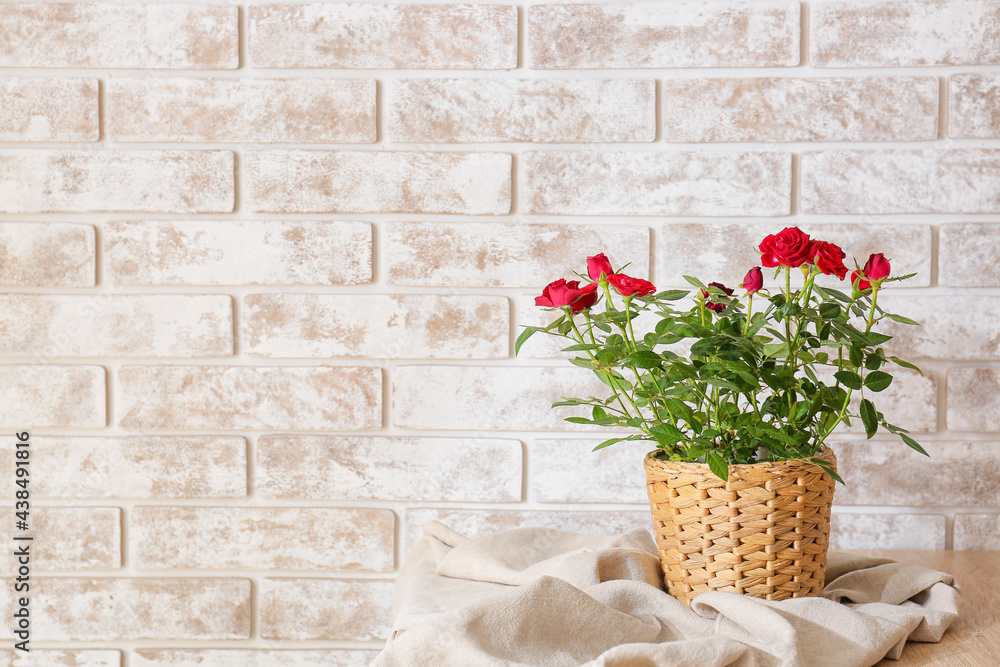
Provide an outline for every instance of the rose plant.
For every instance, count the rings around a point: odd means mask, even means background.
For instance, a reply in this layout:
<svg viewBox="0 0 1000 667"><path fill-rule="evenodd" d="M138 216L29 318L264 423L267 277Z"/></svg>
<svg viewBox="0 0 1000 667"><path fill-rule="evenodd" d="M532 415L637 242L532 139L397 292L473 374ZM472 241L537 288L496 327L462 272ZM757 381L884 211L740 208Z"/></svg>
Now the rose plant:
<svg viewBox="0 0 1000 667"><path fill-rule="evenodd" d="M516 341L516 352L536 332L567 339L572 363L594 372L611 390L609 397L566 398L552 406L590 406L590 417L570 416L566 421L626 429L632 432L605 440L595 450L626 440L651 440L660 459L707 463L717 477L728 479L728 465L799 459L811 461L842 481L826 461L816 454L837 426L859 418L869 439L880 429L899 436L906 445L927 455L903 427L890 424L876 407L877 395L892 384L891 364L920 372L917 367L882 350L890 337L873 329L884 319L917 326L913 320L887 312L877 303L881 289L915 274L892 277L890 261L880 252L852 272L850 294L815 283L819 275L847 276L846 253L835 244L814 239L794 226L763 238L758 247L762 267L777 268L773 278L780 281L772 293L765 288L762 268L750 267L741 285L742 295L716 281L706 285L690 275L683 278L698 289L657 291L650 282L615 271L603 253L588 258L587 275L571 281L558 280L547 286L535 304L560 314L546 327L526 326ZM792 269L802 271L802 287L792 289ZM656 322L637 334L636 318ZM683 309L678 302L693 295L693 306Z"/></svg>

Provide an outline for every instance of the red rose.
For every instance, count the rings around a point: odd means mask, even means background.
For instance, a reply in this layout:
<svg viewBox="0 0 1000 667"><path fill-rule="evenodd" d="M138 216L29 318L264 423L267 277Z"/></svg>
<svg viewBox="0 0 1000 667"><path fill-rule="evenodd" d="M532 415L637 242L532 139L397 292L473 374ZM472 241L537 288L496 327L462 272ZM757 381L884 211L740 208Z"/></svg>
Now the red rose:
<svg viewBox="0 0 1000 667"><path fill-rule="evenodd" d="M606 278L610 278L614 274L610 262L603 252L595 256L587 257L588 273L590 279L596 282L600 280L602 272Z"/></svg>
<svg viewBox="0 0 1000 667"><path fill-rule="evenodd" d="M708 301L705 305L711 310L717 312L722 312L726 307L727 303L715 303ZM724 292L728 295L732 295L734 290L726 287L722 284L717 282L709 283L709 287L716 287ZM711 295L707 290L701 290L701 294L705 299L716 298L723 298L716 295Z"/></svg>
<svg viewBox="0 0 1000 667"><path fill-rule="evenodd" d="M838 246L832 243L821 241L815 241L813 245L813 260L815 264L823 273L828 275L835 274L841 280L845 279L848 269L843 263L846 253Z"/></svg>
<svg viewBox="0 0 1000 667"><path fill-rule="evenodd" d="M623 274L613 274L608 276L608 280L622 296L637 296L642 297L650 295L656 291L654 285L648 281L631 277Z"/></svg>
<svg viewBox="0 0 1000 667"><path fill-rule="evenodd" d="M762 255L761 259L763 266L768 267L784 266L797 267L809 262L814 258L813 243L806 234L796 227L789 227L774 235L769 235L763 239L758 248Z"/></svg>
<svg viewBox="0 0 1000 667"><path fill-rule="evenodd" d="M749 293L757 293L763 286L763 276L760 267L754 267L748 271L741 286Z"/></svg>
<svg viewBox="0 0 1000 667"><path fill-rule="evenodd" d="M560 279L551 283L544 288L542 295L535 298L535 305L544 307L553 308L565 306L571 306L574 313L594 305L598 298L596 283L590 283L581 288L578 281L567 281Z"/></svg>
<svg viewBox="0 0 1000 667"><path fill-rule="evenodd" d="M889 275L891 270L891 266L889 260L885 258L883 253L871 254L871 255L861 271L855 270L852 274L852 283L857 283L860 290L866 290L870 288L872 282L883 279Z"/></svg>

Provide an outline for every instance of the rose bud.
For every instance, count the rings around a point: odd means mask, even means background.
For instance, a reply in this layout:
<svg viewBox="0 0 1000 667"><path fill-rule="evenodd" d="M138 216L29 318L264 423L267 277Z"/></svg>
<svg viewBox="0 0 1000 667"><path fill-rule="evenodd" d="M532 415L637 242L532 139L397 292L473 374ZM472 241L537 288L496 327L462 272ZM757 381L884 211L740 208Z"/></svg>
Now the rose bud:
<svg viewBox="0 0 1000 667"><path fill-rule="evenodd" d="M763 239L758 248L761 253L761 260L764 267L786 266L795 268L812 261L815 256L813 249L813 243L806 234L796 227L789 227L774 235L769 235Z"/></svg>
<svg viewBox="0 0 1000 667"><path fill-rule="evenodd" d="M631 277L623 274L613 274L608 276L609 283L623 296L637 296L642 297L650 295L656 291L654 285L648 281Z"/></svg>
<svg viewBox="0 0 1000 667"><path fill-rule="evenodd" d="M870 288L872 282L883 279L889 275L891 270L891 266L889 260L881 253L871 254L869 258L861 271L855 270L852 274L852 283L857 282L859 290L866 290Z"/></svg>
<svg viewBox="0 0 1000 667"><path fill-rule="evenodd" d="M598 298L596 283L590 283L581 288L578 281L567 281L560 279L551 283L544 288L542 295L535 298L535 305L550 308L557 308L570 305L574 313L594 305Z"/></svg>
<svg viewBox="0 0 1000 667"><path fill-rule="evenodd" d="M843 263L846 253L838 246L832 243L821 241L815 241L813 251L814 263L821 272L827 275L835 274L841 280L845 279L848 269Z"/></svg>
<svg viewBox="0 0 1000 667"><path fill-rule="evenodd" d="M763 275L760 267L754 267L749 270L740 286L744 288L747 293L757 293L763 286Z"/></svg>
<svg viewBox="0 0 1000 667"><path fill-rule="evenodd" d="M610 262L603 252L595 256L587 257L588 273L591 280L598 282L601 278L602 272L607 280L614 274Z"/></svg>
<svg viewBox="0 0 1000 667"><path fill-rule="evenodd" d="M715 312L722 312L726 307L726 303L715 303L711 302L710 298L723 298L716 295L711 295L707 290L701 290L701 294L707 301L706 306L711 310ZM734 290L726 287L722 284L717 282L709 283L709 287L715 287L723 291L728 295L733 295Z"/></svg>

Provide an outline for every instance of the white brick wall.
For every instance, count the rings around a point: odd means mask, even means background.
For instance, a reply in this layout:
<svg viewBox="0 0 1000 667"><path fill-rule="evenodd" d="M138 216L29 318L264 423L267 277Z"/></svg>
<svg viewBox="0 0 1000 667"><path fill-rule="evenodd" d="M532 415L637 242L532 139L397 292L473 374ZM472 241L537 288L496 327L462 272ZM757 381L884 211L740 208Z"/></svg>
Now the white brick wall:
<svg viewBox="0 0 1000 667"><path fill-rule="evenodd" d="M895 327L894 350L925 368L925 376L902 372L887 394L886 414L919 434L930 461L887 439L865 441L858 427L841 432L836 447L849 486L837 488L833 545L851 547L997 549L1000 520L1000 349L995 328L1000 306L1000 45L998 0L933 0L507 4L191 2L4 3L0 21L0 294L0 498L13 499L13 431L31 430L39 577L32 601L39 658L52 665L301 667L368 664L388 630L393 578L425 519L440 519L467 535L531 524L595 533L649 525L640 460L644 445L629 443L591 454L602 433L567 425L548 404L563 395L601 392L602 384L562 360L555 346L532 341L518 360L511 353L519 325L540 322L531 298L556 277L572 278L597 251L662 287L684 287L682 273L736 285L756 259L753 244L788 225L842 245L859 260L884 251L897 271L918 273L885 302L926 324L920 331ZM10 539L8 508L0 512L0 539Z"/></svg>

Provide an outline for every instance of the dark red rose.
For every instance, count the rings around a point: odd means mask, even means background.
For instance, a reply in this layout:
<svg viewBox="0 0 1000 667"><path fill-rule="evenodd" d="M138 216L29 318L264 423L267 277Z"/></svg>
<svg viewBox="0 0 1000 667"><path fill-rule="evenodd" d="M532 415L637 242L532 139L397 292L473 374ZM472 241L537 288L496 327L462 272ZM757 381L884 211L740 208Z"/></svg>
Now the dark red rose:
<svg viewBox="0 0 1000 667"><path fill-rule="evenodd" d="M590 279L596 282L599 281L602 273L604 274L606 278L610 278L614 274L610 262L603 252L595 256L587 257L588 273Z"/></svg>
<svg viewBox="0 0 1000 667"><path fill-rule="evenodd" d="M860 290L866 290L870 288L872 282L883 279L889 275L891 271L891 266L889 260L885 258L883 253L871 254L871 255L861 271L855 270L852 274L852 283L857 283Z"/></svg>
<svg viewBox="0 0 1000 667"><path fill-rule="evenodd" d="M748 271L741 286L745 289L747 293L757 293L763 286L763 276L760 267L754 267Z"/></svg>
<svg viewBox="0 0 1000 667"><path fill-rule="evenodd" d="M701 290L701 295L708 301L706 304L707 308L715 312L722 312L726 307L727 303L714 303L709 299L716 298L724 298L716 295L711 295L707 290ZM726 287L722 284L717 282L709 283L709 287L715 287L723 291L728 295L733 295L734 290Z"/></svg>
<svg viewBox="0 0 1000 667"><path fill-rule="evenodd" d="M609 282L622 296L636 296L643 297L653 294L656 290L653 284L643 279L633 278L623 274L613 274L607 277Z"/></svg>
<svg viewBox="0 0 1000 667"><path fill-rule="evenodd" d="M838 246L832 243L821 241L815 241L813 247L813 261L822 273L829 275L834 274L841 280L845 279L848 269L843 263L846 253Z"/></svg>
<svg viewBox="0 0 1000 667"><path fill-rule="evenodd" d="M789 227L774 235L769 235L764 238L758 248L762 255L761 260L764 267L788 266L793 268L812 261L815 256L813 249L813 244L808 235L796 227Z"/></svg>
<svg viewBox="0 0 1000 667"><path fill-rule="evenodd" d="M560 279L551 283L544 288L542 295L535 298L535 305L544 307L553 308L565 306L571 306L574 313L594 305L598 298L596 283L590 283L581 288L578 281L567 281Z"/></svg>

